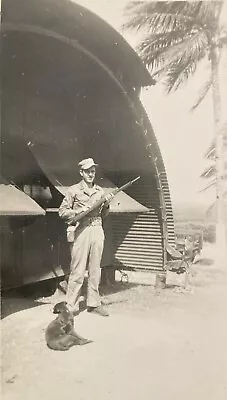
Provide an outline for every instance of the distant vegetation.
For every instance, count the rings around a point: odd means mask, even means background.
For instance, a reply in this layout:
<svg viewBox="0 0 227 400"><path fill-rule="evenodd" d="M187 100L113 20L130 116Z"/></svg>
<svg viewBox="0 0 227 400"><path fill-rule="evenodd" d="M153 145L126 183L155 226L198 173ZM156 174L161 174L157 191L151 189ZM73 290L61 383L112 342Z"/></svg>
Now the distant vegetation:
<svg viewBox="0 0 227 400"><path fill-rule="evenodd" d="M179 231L185 231L186 234L189 231L194 232L198 231L202 231L203 235L203 238L204 242L213 243L215 242L215 224L199 222L179 221L175 221L175 229L176 233Z"/></svg>
<svg viewBox="0 0 227 400"><path fill-rule="evenodd" d="M176 232L181 231L202 231L203 235L204 242L215 243L215 218L207 218L207 206L195 204L182 204L178 203L173 205L174 210L175 230Z"/></svg>

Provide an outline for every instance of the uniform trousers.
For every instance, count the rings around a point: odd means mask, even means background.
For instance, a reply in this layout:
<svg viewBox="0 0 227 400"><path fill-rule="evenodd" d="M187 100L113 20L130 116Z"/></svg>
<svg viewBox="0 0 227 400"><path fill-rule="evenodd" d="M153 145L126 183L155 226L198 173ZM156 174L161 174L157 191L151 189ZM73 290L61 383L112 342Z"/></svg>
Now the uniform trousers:
<svg viewBox="0 0 227 400"><path fill-rule="evenodd" d="M71 248L71 257L70 274L68 282L68 286L66 295L67 305L74 311L79 311L79 301L81 289L83 284L86 270L86 268L88 271L87 300L87 307L97 307L101 304L99 292L100 274L101 271L100 266L103 250L104 240L104 233L101 225L90 225L83 227L78 227L75 232L75 238Z"/></svg>

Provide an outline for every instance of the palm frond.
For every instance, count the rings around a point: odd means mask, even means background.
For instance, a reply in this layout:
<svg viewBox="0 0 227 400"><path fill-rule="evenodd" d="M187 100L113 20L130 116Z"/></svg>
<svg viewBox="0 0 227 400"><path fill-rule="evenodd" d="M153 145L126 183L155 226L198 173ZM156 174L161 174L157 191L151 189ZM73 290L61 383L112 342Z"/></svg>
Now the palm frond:
<svg viewBox="0 0 227 400"><path fill-rule="evenodd" d="M216 173L216 170L215 165L210 165L212 166L207 167L201 175L201 177L205 178L209 178L213 177Z"/></svg>
<svg viewBox="0 0 227 400"><path fill-rule="evenodd" d="M168 69L168 71L166 75L166 79L165 84L167 93L169 93L178 89L180 85L181 85L187 81L190 76L194 74L197 68L197 63L191 59L186 60L188 61L183 62L179 62Z"/></svg>
<svg viewBox="0 0 227 400"><path fill-rule="evenodd" d="M210 89L212 86L212 80L211 78L206 82L205 83L201 91L197 100L194 104L191 109L191 111L194 111L200 104L204 99L208 93Z"/></svg>
<svg viewBox="0 0 227 400"><path fill-rule="evenodd" d="M212 142L207 151L205 154L205 158L211 160L215 160L215 139L213 139ZM226 154L227 148L227 122L225 122L221 127L221 129L223 137L223 150Z"/></svg>
<svg viewBox="0 0 227 400"><path fill-rule="evenodd" d="M210 188L215 186L216 184L216 178L212 180L209 184L199 191L201 193L209 189Z"/></svg>
<svg viewBox="0 0 227 400"><path fill-rule="evenodd" d="M191 111L194 111L200 104L204 99L208 93L210 89L212 86L213 82L211 76L208 81L205 83L203 87L195 104L192 106ZM221 59L222 53L220 52L219 54L217 63L219 64Z"/></svg>
<svg viewBox="0 0 227 400"><path fill-rule="evenodd" d="M185 1L185 10L180 11L183 13L184 12L187 14L198 23L200 23L203 27L206 26L209 30L212 29L212 30L217 28L219 16L223 5L223 1Z"/></svg>
<svg viewBox="0 0 227 400"><path fill-rule="evenodd" d="M214 215L217 211L217 198L208 208L206 212L206 216L208 217L212 216L212 212ZM225 214L226 212L226 204L225 200L226 196L226 193L224 193L223 196L224 203L223 204L223 210Z"/></svg>
<svg viewBox="0 0 227 400"><path fill-rule="evenodd" d="M132 1L125 9L128 20L123 27L127 29L145 29L146 33L137 50L143 61L156 79L166 77L165 81L167 92L175 90L192 75L196 71L198 64L208 53L212 38L217 36L219 29L219 18L223 3L222 1ZM206 95L210 88L211 84L209 81L205 86L196 103L191 109L195 109L200 103Z"/></svg>
<svg viewBox="0 0 227 400"><path fill-rule="evenodd" d="M175 55L182 51L183 48L181 44L187 39L187 32L183 33L179 29L178 31L169 33L165 33L151 34L146 36L138 47L138 52L145 63L152 71L165 63L169 62Z"/></svg>
<svg viewBox="0 0 227 400"><path fill-rule="evenodd" d="M211 160L215 160L215 140L213 140L208 150L205 155L205 158Z"/></svg>
<svg viewBox="0 0 227 400"><path fill-rule="evenodd" d="M208 218L216 205L216 199L215 202L211 204L208 208L206 212L206 215Z"/></svg>
<svg viewBox="0 0 227 400"><path fill-rule="evenodd" d="M199 62L204 58L207 48L207 38L203 31L201 31L189 36L189 37L181 42L167 48L163 48L161 52L159 48L159 54L155 53L155 59L153 59L152 52L148 50L147 55L151 56L150 58L146 58L146 54L142 53L141 57L149 68L154 71L153 76L158 76L161 78L166 75L165 85L168 93L175 90L192 75L195 73Z"/></svg>
<svg viewBox="0 0 227 400"><path fill-rule="evenodd" d="M129 1L126 5L124 9L126 13L127 12L134 9L136 7L141 5L145 3L145 2L140 0L138 1Z"/></svg>
<svg viewBox="0 0 227 400"><path fill-rule="evenodd" d="M138 31L142 29L146 30L149 32L157 33L170 32L175 30L179 30L179 28L183 29L185 26L185 29L191 27L192 24L190 20L188 23L188 18L184 16L168 13L163 13L155 12L151 14L143 13L139 13L135 15L127 22L121 27L124 29L134 29Z"/></svg>
<svg viewBox="0 0 227 400"><path fill-rule="evenodd" d="M130 3L125 9L125 15L129 20L123 24L122 29L134 29L138 30L142 28L147 30L151 32L163 32L172 31L180 27L184 27L188 25L191 27L194 22L190 16L186 12L185 14L181 13L181 10L185 9L185 5L189 2L181 1L149 1L151 2L143 1L135 1Z"/></svg>
<svg viewBox="0 0 227 400"><path fill-rule="evenodd" d="M162 24L172 30L182 25L190 27L193 25L201 28L205 26L209 29L216 28L216 23L217 15L220 11L222 6L222 1L143 1L133 1L128 4L125 9L125 14L129 20L123 25L123 29L138 29L145 28L154 32L162 26Z"/></svg>
<svg viewBox="0 0 227 400"><path fill-rule="evenodd" d="M200 177L205 178L211 178L215 176L216 174L216 169L215 165L213 165L211 166L206 168L203 173L202 173ZM224 163L223 179L226 180L227 178L227 163Z"/></svg>
<svg viewBox="0 0 227 400"><path fill-rule="evenodd" d="M185 62L187 66L189 58L196 62L202 58L203 58L206 52L207 44L207 38L203 31L194 33L193 35L190 34L179 38L175 37L170 34L166 35L166 39L162 38L162 45L161 41L158 47L156 40L152 41L151 36L144 39L138 48L139 53L142 59L147 66L152 71L160 67L163 71L163 66L165 66L165 72L167 72L168 68L178 64L180 62ZM154 71L156 75L160 71Z"/></svg>

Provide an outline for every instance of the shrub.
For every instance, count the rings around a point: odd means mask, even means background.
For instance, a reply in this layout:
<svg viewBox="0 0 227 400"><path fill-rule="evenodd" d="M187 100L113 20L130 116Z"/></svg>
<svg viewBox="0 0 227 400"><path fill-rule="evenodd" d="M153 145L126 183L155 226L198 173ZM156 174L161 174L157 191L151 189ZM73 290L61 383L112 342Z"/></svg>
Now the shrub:
<svg viewBox="0 0 227 400"><path fill-rule="evenodd" d="M201 231L203 234L203 238L204 242L213 243L215 242L215 225L213 224L198 223L188 222L176 222L175 225L175 232L183 231L186 235L189 232L196 232Z"/></svg>

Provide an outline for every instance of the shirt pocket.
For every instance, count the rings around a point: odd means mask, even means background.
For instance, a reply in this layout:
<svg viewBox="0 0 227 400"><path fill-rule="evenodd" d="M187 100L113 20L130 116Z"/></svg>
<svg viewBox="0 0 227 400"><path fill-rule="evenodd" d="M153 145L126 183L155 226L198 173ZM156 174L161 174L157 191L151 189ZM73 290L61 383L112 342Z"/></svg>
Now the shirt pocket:
<svg viewBox="0 0 227 400"><path fill-rule="evenodd" d="M86 194L82 193L77 193L74 198L73 207L74 208L82 206L87 205L87 204L89 200L89 198Z"/></svg>

